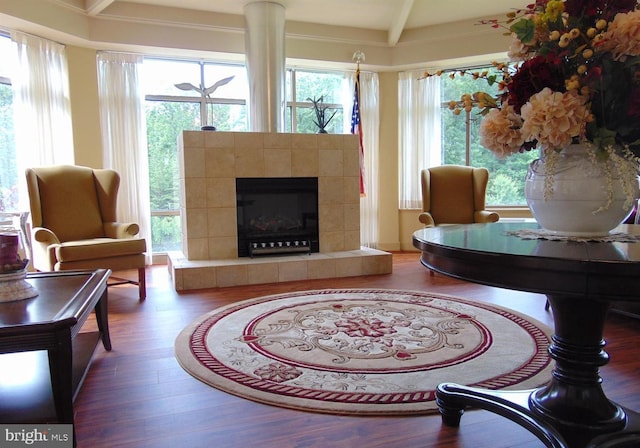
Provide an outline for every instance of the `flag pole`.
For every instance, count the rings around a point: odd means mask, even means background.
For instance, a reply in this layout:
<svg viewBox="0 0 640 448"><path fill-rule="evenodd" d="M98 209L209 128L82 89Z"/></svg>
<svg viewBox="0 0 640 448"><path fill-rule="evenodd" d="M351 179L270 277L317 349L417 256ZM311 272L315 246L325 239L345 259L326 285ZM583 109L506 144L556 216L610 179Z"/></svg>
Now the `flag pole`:
<svg viewBox="0 0 640 448"><path fill-rule="evenodd" d="M351 126L351 133L359 135L359 156L360 178L360 193L361 197L366 196L364 162L364 152L362 126L361 120L360 97L360 63L365 61L365 54L359 50L353 54L353 59L356 63L356 68L353 104Z"/></svg>

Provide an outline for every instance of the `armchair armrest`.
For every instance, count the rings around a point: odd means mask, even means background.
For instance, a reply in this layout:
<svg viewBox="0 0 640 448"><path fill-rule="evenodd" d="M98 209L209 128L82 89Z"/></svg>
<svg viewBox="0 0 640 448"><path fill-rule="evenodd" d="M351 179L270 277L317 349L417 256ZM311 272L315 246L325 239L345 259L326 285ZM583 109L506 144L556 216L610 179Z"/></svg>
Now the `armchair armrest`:
<svg viewBox="0 0 640 448"><path fill-rule="evenodd" d="M120 239L125 238L130 238L136 236L139 232L139 225L135 223L128 223L108 222L103 223L105 235L110 238Z"/></svg>
<svg viewBox="0 0 640 448"><path fill-rule="evenodd" d="M39 243L43 244L47 246L53 244L60 244L58 237L50 230L46 228L40 227L34 227L32 230L32 240Z"/></svg>
<svg viewBox="0 0 640 448"><path fill-rule="evenodd" d="M478 211L474 212L474 221L478 223L486 223L497 222L499 219L499 214L494 212L490 212L485 210L480 210L482 211Z"/></svg>
<svg viewBox="0 0 640 448"><path fill-rule="evenodd" d="M422 212L419 216L419 221L422 223L427 227L431 227L435 226L435 222L432 216L429 212Z"/></svg>

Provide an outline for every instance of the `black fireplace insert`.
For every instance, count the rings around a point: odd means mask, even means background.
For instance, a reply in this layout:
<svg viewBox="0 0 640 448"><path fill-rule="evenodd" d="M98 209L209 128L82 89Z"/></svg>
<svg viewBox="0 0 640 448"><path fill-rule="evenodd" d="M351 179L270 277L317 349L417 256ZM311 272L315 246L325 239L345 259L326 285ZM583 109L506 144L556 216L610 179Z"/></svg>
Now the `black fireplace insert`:
<svg viewBox="0 0 640 448"><path fill-rule="evenodd" d="M314 177L294 177L290 178L236 178L238 257L292 253L304 253L319 252L318 209L318 179Z"/></svg>

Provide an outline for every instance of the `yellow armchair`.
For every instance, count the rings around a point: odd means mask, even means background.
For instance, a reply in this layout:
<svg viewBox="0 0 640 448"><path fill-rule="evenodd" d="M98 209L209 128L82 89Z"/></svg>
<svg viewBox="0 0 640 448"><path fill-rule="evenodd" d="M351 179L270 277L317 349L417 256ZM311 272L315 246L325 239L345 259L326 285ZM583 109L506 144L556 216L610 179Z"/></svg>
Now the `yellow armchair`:
<svg viewBox="0 0 640 448"><path fill-rule="evenodd" d="M495 222L499 220L499 214L485 210L485 197L489 176L488 169L456 165L443 165L421 170L421 180L423 204L423 211L419 216L419 221L428 227L444 224L459 224Z"/></svg>
<svg viewBox="0 0 640 448"><path fill-rule="evenodd" d="M114 271L138 269L138 281L121 280L111 284L130 283L138 284L140 300L145 300L146 294L145 258L146 244L145 239L136 237L140 227L134 223L118 223L116 216L116 207L120 178L118 173L112 170L100 170L77 166L64 165L26 169L26 175L32 224L31 237L33 267L39 271L53 271L108 268Z"/></svg>

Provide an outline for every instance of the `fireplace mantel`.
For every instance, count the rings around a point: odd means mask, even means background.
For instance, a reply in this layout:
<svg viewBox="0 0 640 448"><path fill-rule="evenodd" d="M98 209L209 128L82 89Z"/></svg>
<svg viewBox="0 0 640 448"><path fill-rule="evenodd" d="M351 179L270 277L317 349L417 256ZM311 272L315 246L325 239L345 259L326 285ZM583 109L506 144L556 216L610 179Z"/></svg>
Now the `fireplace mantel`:
<svg viewBox="0 0 640 448"><path fill-rule="evenodd" d="M300 134L249 132L184 131L178 140L180 169L182 244L182 253L169 254L169 263L177 289L194 289L185 284L183 273L177 271L187 267L266 265L279 262L308 264L313 261L325 264L324 272L336 274L335 266L327 268L330 260L339 260L343 264L351 260L354 266L369 266L364 269L349 268L344 271L356 275L391 272L391 254L384 252L360 247L359 149L357 136L349 134ZM256 259L238 258L235 179L246 177L268 178L279 177L318 177L319 254L301 255ZM229 286L218 280L203 286L201 277L198 281L198 287ZM309 279L309 269L304 268L305 273L285 280ZM261 282L280 281L282 275ZM255 284L256 278L247 278L246 282Z"/></svg>

